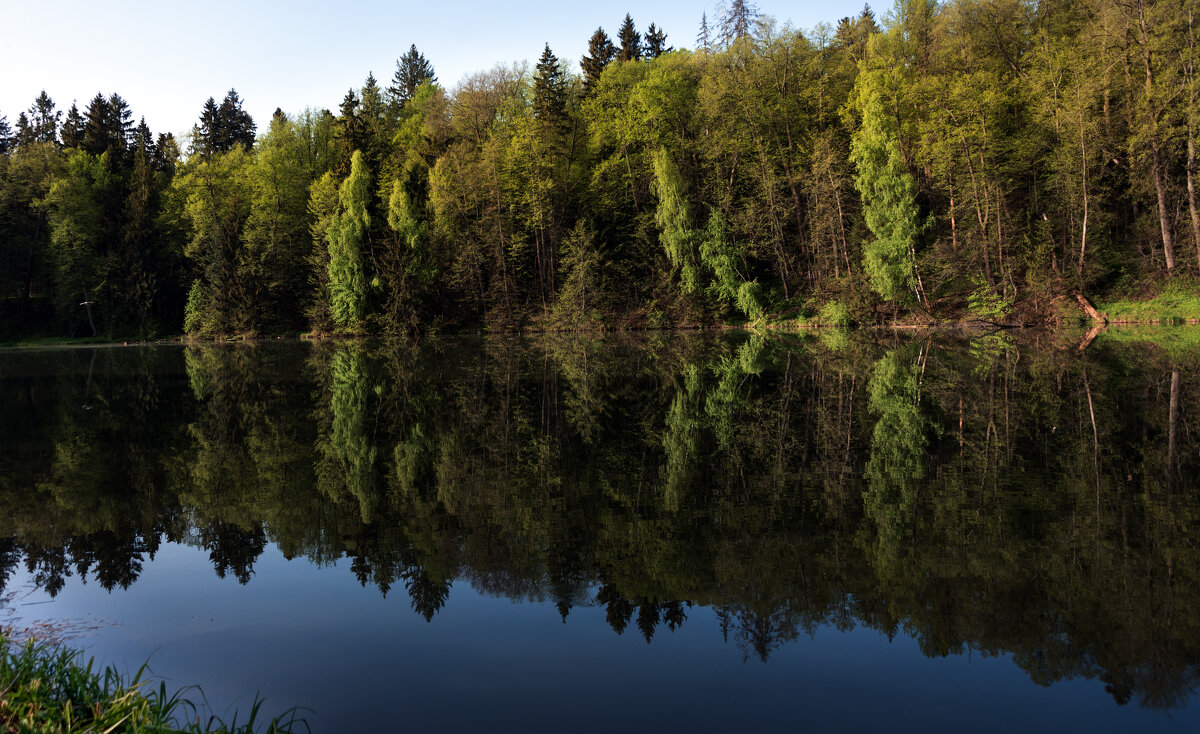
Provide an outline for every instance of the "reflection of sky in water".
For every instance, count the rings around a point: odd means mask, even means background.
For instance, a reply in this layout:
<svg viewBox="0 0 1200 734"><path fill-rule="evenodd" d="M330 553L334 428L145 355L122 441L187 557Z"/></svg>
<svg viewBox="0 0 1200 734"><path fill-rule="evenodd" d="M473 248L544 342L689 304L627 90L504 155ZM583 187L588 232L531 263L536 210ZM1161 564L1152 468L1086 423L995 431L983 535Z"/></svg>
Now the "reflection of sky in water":
<svg viewBox="0 0 1200 734"><path fill-rule="evenodd" d="M255 563L255 575L248 585L215 576L206 551L166 543L129 590L109 592L73 577L54 601L35 591L22 598L17 614L103 623L74 642L102 661L135 667L149 657L153 672L178 686L197 683L218 710L234 702L246 711L256 690L267 699L266 713L297 705L311 707L314 731L483 729L593 731L610 729L727 731L936 730L1010 731L1014 729L1096 731L1195 731L1200 718L1197 702L1168 716L1133 705L1117 708L1100 681L1072 680L1041 688L1007 658L986 658L976 654L929 659L903 634L890 643L883 634L862 628L843 634L828 626L777 649L766 664L723 641L716 615L708 608L689 607L687 622L674 633L661 626L649 646L632 624L618 637L606 623L602 606L575 607L564 625L553 603L522 603L477 593L464 582L455 582L446 605L429 624L412 610L402 587L383 598L375 587L362 588L344 561L319 569L302 559L288 561L271 545ZM15 573L8 588L25 592L32 584L24 570Z"/></svg>

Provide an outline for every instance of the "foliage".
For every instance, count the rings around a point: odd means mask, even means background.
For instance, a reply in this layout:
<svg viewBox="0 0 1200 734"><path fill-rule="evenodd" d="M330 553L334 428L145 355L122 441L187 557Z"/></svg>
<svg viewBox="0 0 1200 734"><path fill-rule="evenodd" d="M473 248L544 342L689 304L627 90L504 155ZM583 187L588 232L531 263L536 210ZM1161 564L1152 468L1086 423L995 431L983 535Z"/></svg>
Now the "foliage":
<svg viewBox="0 0 1200 734"><path fill-rule="evenodd" d="M554 325L557 305L580 301L567 264L579 225L590 232L604 297L600 317L575 324L642 323L646 312L676 323L711 323L735 312L754 320L778 303L839 300L863 323L916 308L957 318L964 302L980 316L1046 312L1043 303L1081 292L1106 303L1164 280L1193 278L1200 265L1200 211L1195 188L1200 99L1195 23L1186 4L1090 0L1043 12L1016 0L904 1L879 22L870 10L804 32L760 14L752 3L728 2L703 23L696 51L669 48L665 30L651 23L643 34L629 14L612 37L597 27L577 72L545 46L536 65L496 66L444 89L415 43L402 55L386 89L372 76L348 90L338 109L273 114L268 125L253 121L235 90L203 103L189 141L157 134L115 93L60 112L46 92L0 129L0 327L12 333L149 335L185 329L206 334L377 333ZM204 299L187 298L198 279Z"/></svg>
<svg viewBox="0 0 1200 734"><path fill-rule="evenodd" d="M852 318L843 303L834 299L823 304L818 311L817 318L818 322L823 325L843 329L848 328L852 323Z"/></svg>
<svg viewBox="0 0 1200 734"><path fill-rule="evenodd" d="M356 151L352 159L350 174L340 187L338 208L331 218L326 236L329 248L328 281L330 312L333 321L342 329L353 332L362 329L366 316L367 281L364 260L370 217L368 206L370 191L370 176L361 152Z"/></svg>
<svg viewBox="0 0 1200 734"><path fill-rule="evenodd" d="M183 691L168 694L165 682L154 689L145 677L145 664L132 677L124 676L111 666L99 670L92 659L84 661L82 652L32 640L20 646L0 631L0 689L5 693L0 709L0 724L10 731L67 732L123 731L134 732L178 731L183 732L289 732L306 724L294 711L272 720L260 728L258 721L262 700L255 699L245 723L239 724L236 713L228 724L213 715L203 724L196 715L197 706L182 696Z"/></svg>

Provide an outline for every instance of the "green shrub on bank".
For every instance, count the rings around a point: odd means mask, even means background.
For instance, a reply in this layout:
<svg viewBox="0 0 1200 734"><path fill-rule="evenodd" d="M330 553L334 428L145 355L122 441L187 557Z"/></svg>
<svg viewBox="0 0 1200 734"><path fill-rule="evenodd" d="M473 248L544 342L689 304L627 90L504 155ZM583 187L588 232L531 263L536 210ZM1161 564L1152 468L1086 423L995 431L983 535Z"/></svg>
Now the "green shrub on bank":
<svg viewBox="0 0 1200 734"><path fill-rule="evenodd" d="M155 690L143 677L146 672L145 664L130 678L110 666L99 671L91 658L84 662L82 653L59 646L31 640L23 645L14 643L0 630L0 731L27 732L240 732L289 732L307 724L292 712L267 723L265 728L256 726L262 701L256 698L246 722L239 725L236 713L229 725L212 715L202 723L197 707L178 692L169 695L163 682Z"/></svg>

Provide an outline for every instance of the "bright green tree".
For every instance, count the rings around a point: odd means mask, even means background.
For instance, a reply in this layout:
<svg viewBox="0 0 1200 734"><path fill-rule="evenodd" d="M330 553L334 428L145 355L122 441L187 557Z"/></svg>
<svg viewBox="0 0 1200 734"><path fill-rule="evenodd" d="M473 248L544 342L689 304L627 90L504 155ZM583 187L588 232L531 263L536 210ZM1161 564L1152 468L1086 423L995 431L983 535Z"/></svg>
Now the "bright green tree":
<svg viewBox="0 0 1200 734"><path fill-rule="evenodd" d="M332 218L326 235L330 257L328 265L330 313L334 322L345 331L358 331L363 328L367 312L367 283L364 262L364 254L371 219L367 210L371 192L370 175L360 151L355 151L352 157L350 174L340 187L338 209Z"/></svg>
<svg viewBox="0 0 1200 734"><path fill-rule="evenodd" d="M862 199L862 215L873 236L863 247L864 269L873 289L885 300L898 304L917 291L916 244L926 226L915 201L916 184L901 155L895 116L887 108L886 104L900 71L888 65L887 36L875 34L868 43L868 61L863 64L852 99L861 116L861 124L851 140L851 159L857 167L855 185Z"/></svg>

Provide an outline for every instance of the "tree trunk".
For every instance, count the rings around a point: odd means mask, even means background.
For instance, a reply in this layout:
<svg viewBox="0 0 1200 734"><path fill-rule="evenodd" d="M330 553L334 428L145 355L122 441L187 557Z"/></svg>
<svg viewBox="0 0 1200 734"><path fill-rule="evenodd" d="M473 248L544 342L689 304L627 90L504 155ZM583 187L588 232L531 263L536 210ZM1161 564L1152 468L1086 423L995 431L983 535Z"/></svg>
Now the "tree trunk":
<svg viewBox="0 0 1200 734"><path fill-rule="evenodd" d="M1160 147L1156 138L1152 138L1151 142L1153 149L1153 171L1163 248L1168 273L1172 272L1175 266L1174 247L1167 202L1167 194L1161 162Z"/></svg>

